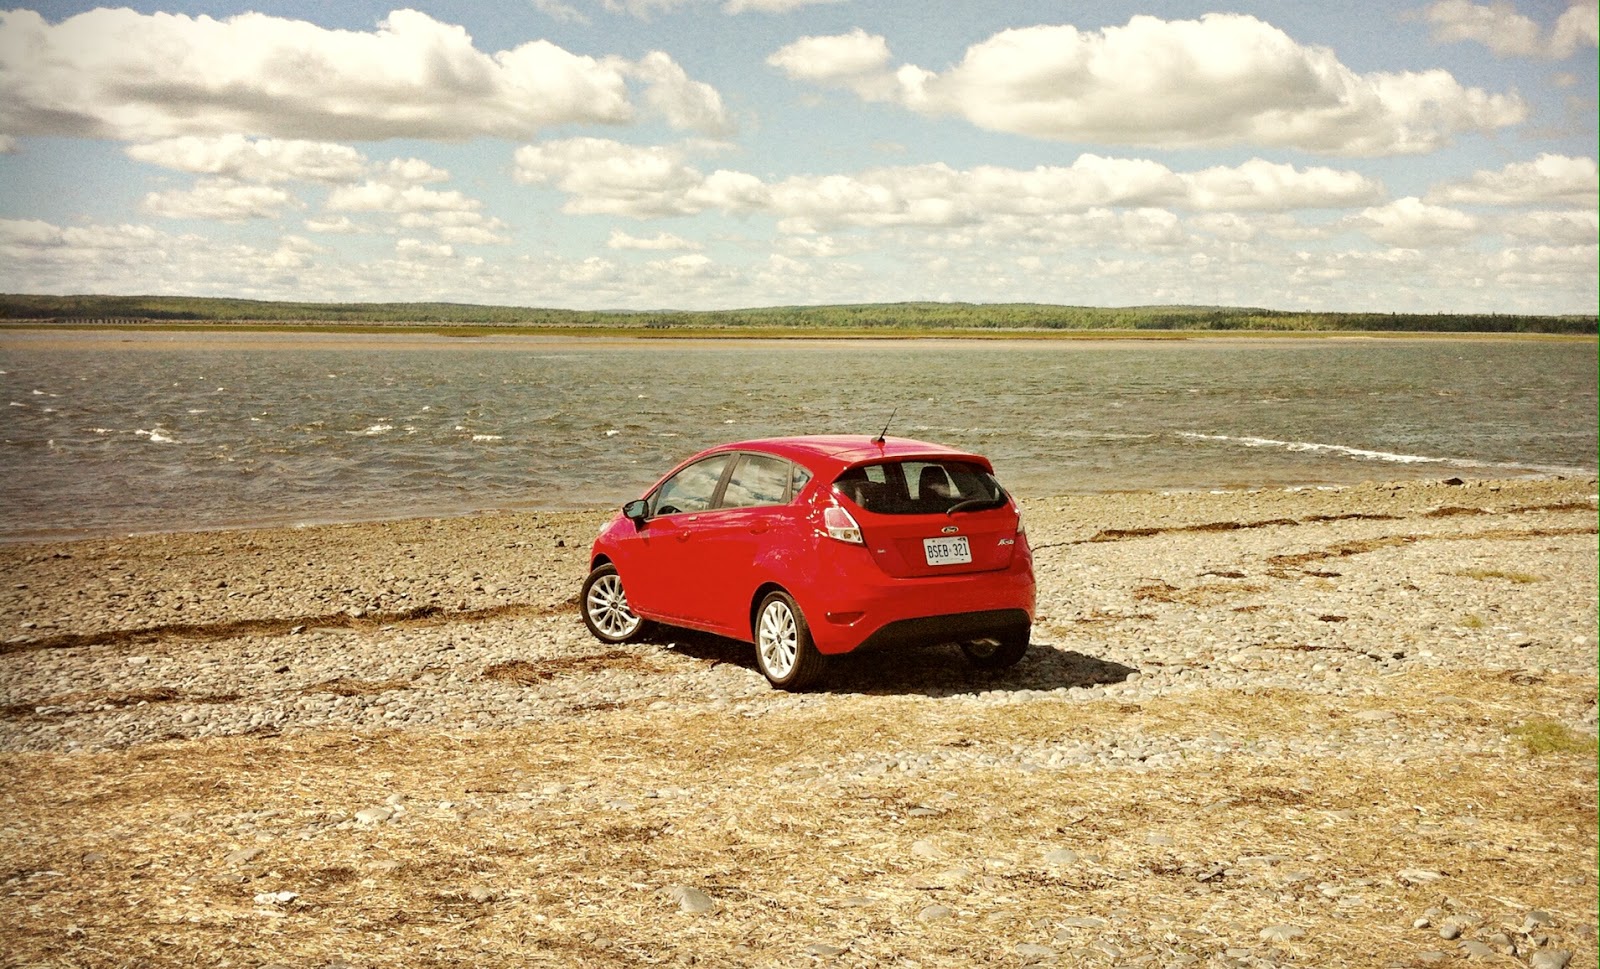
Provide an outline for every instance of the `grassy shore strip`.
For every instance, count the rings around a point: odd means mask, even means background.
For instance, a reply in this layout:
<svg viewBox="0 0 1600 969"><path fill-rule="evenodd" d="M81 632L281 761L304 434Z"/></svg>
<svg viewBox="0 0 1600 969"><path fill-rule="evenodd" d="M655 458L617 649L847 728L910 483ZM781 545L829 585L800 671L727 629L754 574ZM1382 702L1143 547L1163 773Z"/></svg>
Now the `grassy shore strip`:
<svg viewBox="0 0 1600 969"><path fill-rule="evenodd" d="M1381 313L1284 311L1249 307L1187 306L1092 307L1029 303L986 304L927 302L765 307L725 310L590 311L442 303L312 303L176 297L44 296L0 294L0 320L57 324L144 325L152 323L445 326L479 326L495 328L733 331L809 331L904 334L934 331L1050 331L1364 332L1597 333L1595 315L1540 316L1507 314Z"/></svg>
<svg viewBox="0 0 1600 969"><path fill-rule="evenodd" d="M1175 342L1201 340L1442 340L1558 342L1596 342L1596 334L1566 333L1440 331L1262 330L1087 330L922 328L914 327L835 328L734 327L684 327L664 328L608 326L425 324L382 324L221 322L179 323L148 321L111 323L0 322L0 331L95 331L365 335L431 335L464 339L494 337L548 337L651 341L724 340L752 340L813 341L828 340L1115 341Z"/></svg>

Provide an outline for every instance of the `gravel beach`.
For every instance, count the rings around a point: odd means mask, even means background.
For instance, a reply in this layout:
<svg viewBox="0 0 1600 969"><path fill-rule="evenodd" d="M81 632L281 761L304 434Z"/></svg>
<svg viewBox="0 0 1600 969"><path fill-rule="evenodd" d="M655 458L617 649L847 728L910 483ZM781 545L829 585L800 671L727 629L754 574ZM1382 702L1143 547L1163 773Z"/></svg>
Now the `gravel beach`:
<svg viewBox="0 0 1600 969"><path fill-rule="evenodd" d="M589 543L607 513L511 513L350 525L148 535L0 547L0 763L5 771L0 963L7 966L881 965L1264 966L1596 965L1597 516L1594 480L1451 481L1315 489L1073 496L1024 503L1041 592L1032 650L1015 670L976 674L953 647L836 659L821 690L795 695L770 690L742 644L673 630L624 648L587 635L575 607Z"/></svg>

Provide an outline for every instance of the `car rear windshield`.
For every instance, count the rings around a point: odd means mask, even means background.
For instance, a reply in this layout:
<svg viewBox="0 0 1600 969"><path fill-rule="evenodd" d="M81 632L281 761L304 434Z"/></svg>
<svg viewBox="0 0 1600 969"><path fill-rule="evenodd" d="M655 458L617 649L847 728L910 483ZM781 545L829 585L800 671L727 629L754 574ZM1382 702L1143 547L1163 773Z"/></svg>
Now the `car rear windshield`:
<svg viewBox="0 0 1600 969"><path fill-rule="evenodd" d="M835 480L833 488L840 494L864 510L879 514L898 515L937 514L997 507L1006 502L1006 494L992 474L977 464L947 460L924 461L910 460L858 466L848 469Z"/></svg>

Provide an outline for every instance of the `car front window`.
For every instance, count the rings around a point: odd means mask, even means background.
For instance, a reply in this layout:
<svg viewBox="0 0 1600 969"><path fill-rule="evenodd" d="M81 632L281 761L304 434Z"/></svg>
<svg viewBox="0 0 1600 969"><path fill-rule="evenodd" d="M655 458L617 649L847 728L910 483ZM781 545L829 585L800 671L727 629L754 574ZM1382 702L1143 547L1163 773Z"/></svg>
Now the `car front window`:
<svg viewBox="0 0 1600 969"><path fill-rule="evenodd" d="M711 506L719 482L731 456L721 453L688 466L663 483L651 497L649 509L651 516L703 511Z"/></svg>

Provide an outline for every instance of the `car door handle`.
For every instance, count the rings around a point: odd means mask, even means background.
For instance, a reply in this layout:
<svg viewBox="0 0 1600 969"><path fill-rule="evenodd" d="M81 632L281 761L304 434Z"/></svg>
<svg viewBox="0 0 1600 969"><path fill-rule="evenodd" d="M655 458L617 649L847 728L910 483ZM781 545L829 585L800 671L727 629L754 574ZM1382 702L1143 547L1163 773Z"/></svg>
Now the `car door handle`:
<svg viewBox="0 0 1600 969"><path fill-rule="evenodd" d="M753 534L764 534L770 529L770 523L765 521L758 521L753 523L749 527L749 532Z"/></svg>

